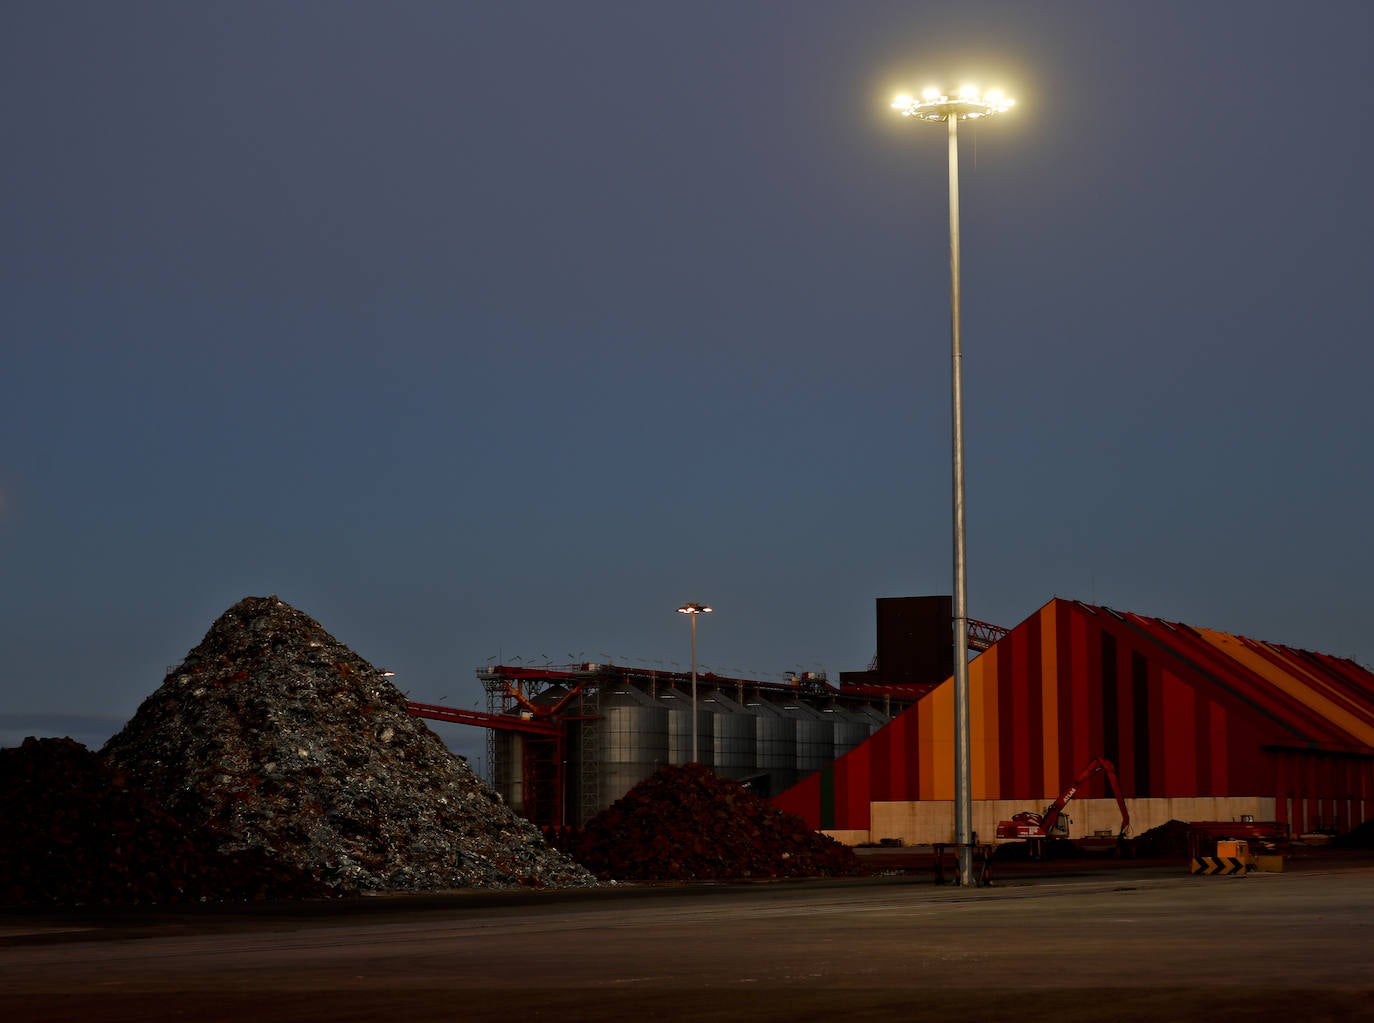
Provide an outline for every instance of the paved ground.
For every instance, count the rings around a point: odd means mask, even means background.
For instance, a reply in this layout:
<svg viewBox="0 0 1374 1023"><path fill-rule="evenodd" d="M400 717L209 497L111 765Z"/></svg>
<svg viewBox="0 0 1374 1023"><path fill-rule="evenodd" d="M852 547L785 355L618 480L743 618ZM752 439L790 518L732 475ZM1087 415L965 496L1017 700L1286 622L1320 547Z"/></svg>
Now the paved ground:
<svg viewBox="0 0 1374 1023"><path fill-rule="evenodd" d="M1023 873L982 889L937 888L925 875L861 881L634 889L595 893L364 899L337 904L88 916L0 917L0 1019L38 1023L55 1020L371 1020L608 1019L739 1020L937 1019L1095 1021L1374 1020L1374 861L1367 854L1240 878L1192 877L1176 866Z"/></svg>

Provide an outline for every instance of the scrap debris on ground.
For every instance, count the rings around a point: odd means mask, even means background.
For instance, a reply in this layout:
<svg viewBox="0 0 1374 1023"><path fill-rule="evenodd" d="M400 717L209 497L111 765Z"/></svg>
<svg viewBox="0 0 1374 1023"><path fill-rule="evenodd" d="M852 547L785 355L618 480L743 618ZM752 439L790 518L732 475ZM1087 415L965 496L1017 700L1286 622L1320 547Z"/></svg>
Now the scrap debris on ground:
<svg viewBox="0 0 1374 1023"><path fill-rule="evenodd" d="M851 849L811 829L801 818L788 814L699 764L689 764L661 769L589 821L583 830L562 832L557 839L572 856L602 878L637 881L845 876L866 873Z"/></svg>
<svg viewBox="0 0 1374 1023"><path fill-rule="evenodd" d="M472 888L588 886L597 882L589 872L551 847L427 727L408 713L406 697L377 669L329 635L315 620L274 597L244 599L227 611L163 682L82 776L91 790L77 796L25 787L26 806L5 811L8 831L20 830L42 845L40 804L68 802L92 818L107 815L122 838L109 847L112 870L164 876L133 884L113 884L95 867L64 891L27 883L14 887L15 858L0 859L0 892L27 903L35 893L59 900L152 901ZM245 879L217 867L200 883L178 884L178 865L187 853L156 838L147 853L137 851L145 832L177 836L216 859L261 866L260 877ZM78 863L96 861L104 848L86 828L48 825L49 844L93 843L72 857ZM98 776L100 768L125 781L113 786ZM48 777L44 785L61 789L60 778ZM121 855L137 860L120 866Z"/></svg>

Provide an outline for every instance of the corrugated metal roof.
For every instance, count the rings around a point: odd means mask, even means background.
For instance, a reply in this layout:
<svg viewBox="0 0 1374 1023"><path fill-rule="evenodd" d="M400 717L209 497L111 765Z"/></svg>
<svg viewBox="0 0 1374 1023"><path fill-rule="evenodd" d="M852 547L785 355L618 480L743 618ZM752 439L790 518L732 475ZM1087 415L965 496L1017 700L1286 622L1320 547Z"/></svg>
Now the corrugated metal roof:
<svg viewBox="0 0 1374 1023"><path fill-rule="evenodd" d="M1293 744L1374 753L1374 674L1353 661L1212 630L1089 605L1080 606L1112 616L1148 635L1160 648L1189 664L1236 697L1265 714L1290 733Z"/></svg>

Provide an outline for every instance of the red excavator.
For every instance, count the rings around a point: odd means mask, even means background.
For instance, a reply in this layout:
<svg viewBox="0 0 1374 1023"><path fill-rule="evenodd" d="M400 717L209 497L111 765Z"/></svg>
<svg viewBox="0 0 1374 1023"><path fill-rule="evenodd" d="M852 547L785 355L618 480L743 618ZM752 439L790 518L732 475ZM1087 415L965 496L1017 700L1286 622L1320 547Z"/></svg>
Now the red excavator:
<svg viewBox="0 0 1374 1023"><path fill-rule="evenodd" d="M1117 839L1118 846L1122 843L1129 829L1129 814L1122 796L1114 765L1106 759L1094 758L1075 779L1043 813L1025 811L1014 814L1011 820L999 822L996 833L998 840L1024 840L1030 844L1032 856L1038 856L1046 839L1067 837L1069 819L1063 811L1080 787L1099 770L1104 773L1114 795L1121 813L1121 829Z"/></svg>

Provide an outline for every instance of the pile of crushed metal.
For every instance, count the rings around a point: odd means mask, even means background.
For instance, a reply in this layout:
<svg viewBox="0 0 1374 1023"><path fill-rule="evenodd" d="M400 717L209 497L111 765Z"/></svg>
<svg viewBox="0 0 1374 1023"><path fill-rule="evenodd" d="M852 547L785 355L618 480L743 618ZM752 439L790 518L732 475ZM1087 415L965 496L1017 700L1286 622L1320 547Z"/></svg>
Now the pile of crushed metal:
<svg viewBox="0 0 1374 1023"><path fill-rule="evenodd" d="M95 753L69 739L29 737L19 748L0 749L0 868L0 906L88 905L139 902L161 903L219 899L229 892L242 899L325 896L329 889L298 869L271 859L259 851L219 853L205 832L189 832L145 793L131 785L127 775L110 767Z"/></svg>
<svg viewBox="0 0 1374 1023"><path fill-rule="evenodd" d="M96 877L79 879L70 890L80 900L143 902L190 898L229 899L525 886L562 887L596 884L591 874L546 844L536 828L518 816L422 723L408 714L406 697L377 669L329 635L315 620L274 597L244 599L226 612L99 754L105 768L127 782L111 792L138 790L149 802L142 817L127 805L102 810L126 838L112 854L135 858L124 873L147 875L112 887ZM244 880L210 870L204 883L177 885L180 851L144 853L143 821L164 822L158 811L198 849L239 864L262 866L259 874ZM25 822L26 816L5 814L5 821ZM34 790L30 803L49 797ZM54 844L70 840L54 832ZM0 893L10 879L0 874Z"/></svg>
<svg viewBox="0 0 1374 1023"><path fill-rule="evenodd" d="M851 849L809 828L801 818L783 812L732 781L722 778L696 763L661 769L589 821L583 830L561 832L557 839L563 848L599 877L638 881L775 878L860 875L866 871Z"/></svg>

